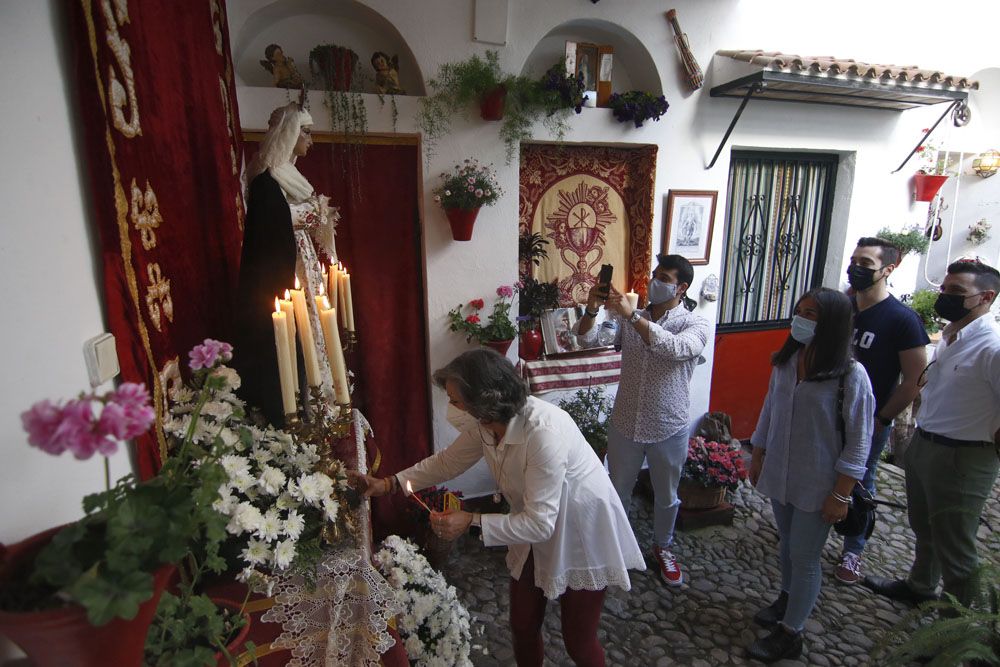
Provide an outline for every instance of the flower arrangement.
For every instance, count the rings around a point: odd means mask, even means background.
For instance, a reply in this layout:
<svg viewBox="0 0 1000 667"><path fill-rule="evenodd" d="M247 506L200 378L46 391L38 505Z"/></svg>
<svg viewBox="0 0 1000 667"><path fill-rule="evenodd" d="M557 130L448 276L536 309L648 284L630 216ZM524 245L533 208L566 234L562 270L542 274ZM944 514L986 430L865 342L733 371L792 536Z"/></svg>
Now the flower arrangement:
<svg viewBox="0 0 1000 667"><path fill-rule="evenodd" d="M494 204L502 193L502 189L497 185L496 176L491 166L480 165L478 161L466 159L462 165L456 164L452 173L441 172L442 183L434 192L434 200L444 208L475 209Z"/></svg>
<svg viewBox="0 0 1000 667"><path fill-rule="evenodd" d="M927 140L916 148L916 155L918 159L918 168L917 173L921 174L939 176L950 176L954 175L954 171L950 169L949 154L947 150L942 150L940 145L937 141ZM929 130L925 128L920 131L926 134Z"/></svg>
<svg viewBox="0 0 1000 667"><path fill-rule="evenodd" d="M620 122L632 121L636 128L642 127L644 121L651 119L657 121L667 111L669 104L663 95L656 97L646 92L634 90L622 94L616 93L612 94L608 103L616 119Z"/></svg>
<svg viewBox="0 0 1000 667"><path fill-rule="evenodd" d="M602 459L607 450L607 423L613 407L613 402L606 394L602 386L592 386L575 392L572 398L561 400L558 405L571 416L584 437L594 450L598 457Z"/></svg>
<svg viewBox="0 0 1000 667"><path fill-rule="evenodd" d="M199 395L183 385L171 391L170 417L164 421L164 431L177 443L190 431L193 444L200 445L218 437L226 448L217 459L226 476L211 507L226 519L225 531L241 546L242 571L237 578L262 587L269 583L269 575L293 568L306 571L319 556L326 524L347 529L341 507L346 502L347 478L343 464L336 460L322 462L316 444L300 442L290 434L268 426L261 428L245 421L242 401L232 392L239 388L240 378L232 369L221 367L212 372L214 377L224 377L225 381L205 403L198 404Z"/></svg>
<svg viewBox="0 0 1000 667"><path fill-rule="evenodd" d="M558 62L546 71L541 80L541 89L549 94L546 111L550 115L566 109L571 108L579 115L582 111L582 107L588 96L584 94L585 89L583 72L575 74L567 73L564 63Z"/></svg>
<svg viewBox="0 0 1000 667"><path fill-rule="evenodd" d="M510 311L515 290L515 286L501 285L496 290L497 298L494 303L492 311L488 317L488 323L484 326L478 313L486 306L483 299L474 299L463 305L459 305L449 311L447 316L450 322L449 329L466 335L466 339L468 343L474 339L480 342L510 340L517 336L517 331L510 316ZM470 314L463 313L467 308Z"/></svg>
<svg viewBox="0 0 1000 667"><path fill-rule="evenodd" d="M396 598L406 611L399 619L399 630L410 660L423 667L452 666L471 666L471 628L469 612L458 599L455 588L447 583L441 574L431 568L425 558L419 554L414 544L393 534L383 542L381 550L374 555L377 567L396 592Z"/></svg>
<svg viewBox="0 0 1000 667"><path fill-rule="evenodd" d="M681 477L707 487L723 487L729 490L735 490L741 481L748 477L740 450L729 444L707 441L702 436L696 436L689 441L687 458L682 469Z"/></svg>
<svg viewBox="0 0 1000 667"><path fill-rule="evenodd" d="M982 245L990 237L989 233L992 227L992 225L984 218L982 218L970 226L967 236L967 240L974 245Z"/></svg>

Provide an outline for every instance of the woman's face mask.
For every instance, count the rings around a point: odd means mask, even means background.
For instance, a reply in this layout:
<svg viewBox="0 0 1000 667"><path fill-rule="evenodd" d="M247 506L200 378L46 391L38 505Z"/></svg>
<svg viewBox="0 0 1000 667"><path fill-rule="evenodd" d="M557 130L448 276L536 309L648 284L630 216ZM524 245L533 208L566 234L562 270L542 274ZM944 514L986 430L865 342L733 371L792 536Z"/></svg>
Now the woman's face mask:
<svg viewBox="0 0 1000 667"><path fill-rule="evenodd" d="M650 305L655 305L667 302L675 298L677 291L677 285L673 283L666 283L653 277L648 284L647 294Z"/></svg>
<svg viewBox="0 0 1000 667"><path fill-rule="evenodd" d="M795 315L792 320L791 327L791 337L804 345L808 345L815 337L816 321L808 319L799 315Z"/></svg>
<svg viewBox="0 0 1000 667"><path fill-rule="evenodd" d="M480 425L479 421L469 413L449 403L447 410L447 420L454 428L460 432L467 432L477 430Z"/></svg>

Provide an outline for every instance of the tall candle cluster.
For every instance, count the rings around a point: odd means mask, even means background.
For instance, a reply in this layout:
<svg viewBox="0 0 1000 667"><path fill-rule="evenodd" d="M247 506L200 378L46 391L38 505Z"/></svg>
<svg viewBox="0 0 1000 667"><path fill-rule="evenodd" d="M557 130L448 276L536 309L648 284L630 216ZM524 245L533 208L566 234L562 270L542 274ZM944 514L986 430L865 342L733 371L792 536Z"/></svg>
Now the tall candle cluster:
<svg viewBox="0 0 1000 667"><path fill-rule="evenodd" d="M322 383L316 344L310 324L305 294L296 276L294 289L285 291L284 299L275 296L275 311L272 316L283 407L285 414L296 413L295 394L299 391L297 369L297 339L301 342L307 385L318 386ZM323 274L324 280L319 294L315 295L315 305L318 314L333 382L335 401L343 405L350 404L350 397L347 370L340 334L341 327L350 332L354 332L354 318L349 273L339 264ZM331 306L331 300L340 307ZM340 325L338 326L338 310L340 314Z"/></svg>

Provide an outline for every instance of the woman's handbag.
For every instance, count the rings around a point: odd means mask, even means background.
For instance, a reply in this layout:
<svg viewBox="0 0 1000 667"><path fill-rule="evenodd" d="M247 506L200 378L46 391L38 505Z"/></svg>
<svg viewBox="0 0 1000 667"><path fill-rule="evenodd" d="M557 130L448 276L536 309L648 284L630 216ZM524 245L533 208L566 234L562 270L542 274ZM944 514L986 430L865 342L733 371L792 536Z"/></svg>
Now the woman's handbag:
<svg viewBox="0 0 1000 667"><path fill-rule="evenodd" d="M860 482L856 482L851 492L851 499L846 517L834 525L834 529L838 534L849 537L864 535L866 539L870 537L874 529L876 514L876 502L873 496ZM845 376L841 375L839 379L838 394L838 420L842 443L842 450L846 445L846 427L843 415L844 409L844 392Z"/></svg>

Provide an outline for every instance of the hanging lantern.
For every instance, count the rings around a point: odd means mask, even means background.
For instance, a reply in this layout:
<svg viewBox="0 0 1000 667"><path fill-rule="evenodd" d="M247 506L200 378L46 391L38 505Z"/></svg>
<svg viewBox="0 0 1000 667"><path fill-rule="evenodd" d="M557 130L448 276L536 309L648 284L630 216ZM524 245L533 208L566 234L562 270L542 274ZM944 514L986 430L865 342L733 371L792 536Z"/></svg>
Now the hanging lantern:
<svg viewBox="0 0 1000 667"><path fill-rule="evenodd" d="M997 172L1000 167L1000 151L992 149L982 153L973 160L972 167L976 174L984 178L988 178Z"/></svg>

